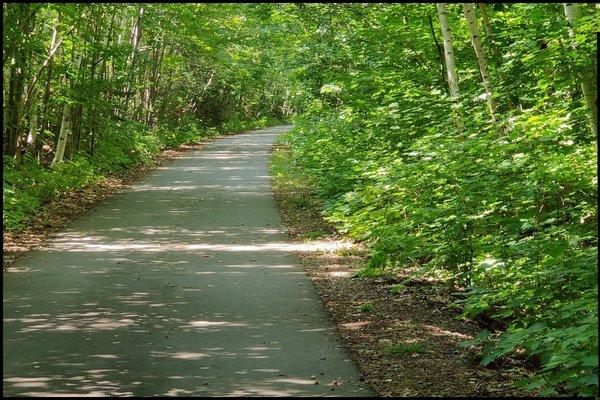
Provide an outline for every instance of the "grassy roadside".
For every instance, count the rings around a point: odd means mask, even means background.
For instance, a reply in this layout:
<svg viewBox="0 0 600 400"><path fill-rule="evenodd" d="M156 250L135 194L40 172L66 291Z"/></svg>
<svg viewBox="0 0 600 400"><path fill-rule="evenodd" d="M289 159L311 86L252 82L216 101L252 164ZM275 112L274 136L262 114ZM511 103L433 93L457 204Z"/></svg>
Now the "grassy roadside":
<svg viewBox="0 0 600 400"><path fill-rule="evenodd" d="M353 278L355 274L363 268L367 260L367 251L358 244L338 250L312 252L306 251L298 253L303 267L310 277L337 327L351 355L359 367L365 379L380 396L527 396L515 387L513 382L530 374L518 360L509 360L503 365L495 365L491 368L484 368L479 365L481 347L463 348L459 343L478 334L483 329L475 321L455 318L460 313L449 304L452 300L444 287L428 281L411 281L407 283L400 274ZM289 133L280 136L273 149L270 168L276 200L289 235L293 241L307 242L330 243L348 241L321 217L323 203L316 195L311 182L290 159Z"/></svg>

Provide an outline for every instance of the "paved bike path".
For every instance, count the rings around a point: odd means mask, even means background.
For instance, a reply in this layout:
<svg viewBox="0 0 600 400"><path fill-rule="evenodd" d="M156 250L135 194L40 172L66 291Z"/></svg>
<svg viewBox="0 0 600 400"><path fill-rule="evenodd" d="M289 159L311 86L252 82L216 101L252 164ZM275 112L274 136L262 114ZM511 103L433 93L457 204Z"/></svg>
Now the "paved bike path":
<svg viewBox="0 0 600 400"><path fill-rule="evenodd" d="M244 396L373 396L371 390L358 379L359 373L347 355L308 278L299 267L293 245L286 240L269 182L268 161L270 146L276 136L290 128L283 126L218 139L151 173L128 191L118 194L76 220L45 247L14 263L13 272L3 275L3 396L25 395Z"/></svg>

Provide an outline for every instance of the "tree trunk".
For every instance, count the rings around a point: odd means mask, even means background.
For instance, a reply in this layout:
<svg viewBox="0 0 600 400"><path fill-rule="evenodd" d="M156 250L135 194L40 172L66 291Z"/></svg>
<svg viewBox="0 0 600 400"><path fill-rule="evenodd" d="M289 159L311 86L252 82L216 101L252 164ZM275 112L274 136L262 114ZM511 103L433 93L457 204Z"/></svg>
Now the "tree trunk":
<svg viewBox="0 0 600 400"><path fill-rule="evenodd" d="M26 142L27 144L27 152L30 152L36 148L38 132L38 105L36 102L37 98L32 97L31 102L30 113L29 126L29 130Z"/></svg>
<svg viewBox="0 0 600 400"><path fill-rule="evenodd" d="M160 72L162 67L162 62L165 52L165 46L159 43L159 48L155 50L153 60L153 64L152 71L150 79L150 85L147 102L146 110L146 123L150 128L154 125L153 118L154 110L154 106L156 95L159 77Z"/></svg>
<svg viewBox="0 0 600 400"><path fill-rule="evenodd" d="M478 3L482 16L482 20L484 28L492 53L497 70L499 79L502 84L506 83L505 75L504 74L499 67L501 62L501 55L494 41L491 23L489 19L488 9L487 4L483 3ZM509 96L508 102L508 106L511 110L515 108L515 103L511 96Z"/></svg>
<svg viewBox="0 0 600 400"><path fill-rule="evenodd" d="M6 117L6 127L4 137L4 148L6 155L13 156L16 154L17 140L20 133L20 127L19 123L21 110L21 97L23 93L24 85L23 68L16 65L22 61L22 56L17 55L15 58L15 63L11 66L10 70L9 93L7 102Z"/></svg>
<svg viewBox="0 0 600 400"><path fill-rule="evenodd" d="M458 109L458 98L459 94L458 79L454 58L452 42L449 25L446 16L446 9L444 3L436 3L439 18L440 22L443 40L445 63L446 61L447 78L449 91L455 107L455 120L460 131L464 128L464 123Z"/></svg>
<svg viewBox="0 0 600 400"><path fill-rule="evenodd" d="M61 16L59 11L57 19L53 27L52 33L52 37L49 49L50 56L47 60L45 87L41 105L40 116L43 121L41 131L35 146L38 162L41 163L42 159L42 149L44 138L44 129L50 130L49 106L48 108L51 91L51 82L54 70L54 58L59 49L56 45L57 41L58 28ZM54 52L51 50L56 49Z"/></svg>
<svg viewBox="0 0 600 400"><path fill-rule="evenodd" d="M67 127L69 110L68 103L65 102L63 109L62 118L59 137L57 142L55 155L53 160L50 166L52 168L55 164L63 161L64 151L65 153L66 144L69 132Z"/></svg>
<svg viewBox="0 0 600 400"><path fill-rule="evenodd" d="M495 122L495 105L493 97L491 84L489 78L488 66L484 56L483 47L481 43L479 30L473 7L473 3L463 3L465 15L471 36L471 41L474 48L481 75L483 84L485 89L485 95L492 121Z"/></svg>
<svg viewBox="0 0 600 400"><path fill-rule="evenodd" d="M27 67L29 51L25 45L27 42L27 38L33 29L33 14L36 11L31 9L31 4L27 3L19 3L17 4L12 4L10 9L13 18L17 21L16 24L20 31L16 36L7 38L10 42L10 71L7 103L4 111L5 113L6 124L3 137L3 147L4 153L10 156L15 156L17 152L17 147L19 138L22 132L22 126L21 121L23 113L22 100L24 92L25 74Z"/></svg>
<svg viewBox="0 0 600 400"><path fill-rule="evenodd" d="M479 8L481 12L483 25L487 36L492 53L492 55L498 59L501 58L497 47L494 42L492 29L488 14L487 5L484 3L478 3Z"/></svg>
<svg viewBox="0 0 600 400"><path fill-rule="evenodd" d="M82 125L83 107L81 99L80 100L71 112L71 144L68 153L68 158L72 158L72 156L78 152L80 145ZM85 64L83 61L83 55L78 56L77 76L72 79L71 87L79 92L80 92L80 88L83 83L84 77L83 65ZM78 98L83 94L77 93Z"/></svg>
<svg viewBox="0 0 600 400"><path fill-rule="evenodd" d="M444 57L442 47L439 42L435 34L435 30L433 26L433 21L431 15L428 15L428 20L433 39L435 43L438 55L438 59L440 64L440 89L445 87L444 81L445 83L444 70Z"/></svg>
<svg viewBox="0 0 600 400"><path fill-rule="evenodd" d="M580 75L582 92L588 111L588 117L590 121L590 125L593 135L597 135L597 91L595 85L596 80L594 71L587 67ZM565 14L569 24L569 36L574 39L575 33L575 22L579 12L578 7L576 3L563 3ZM576 45L575 41L572 41L572 48L576 50Z"/></svg>
<svg viewBox="0 0 600 400"><path fill-rule="evenodd" d="M142 34L141 25L143 19L144 9L143 5L140 5L138 12L138 16L133 28L132 33L132 43L133 49L130 57L131 61L127 84L125 92L124 107L124 112L126 116L127 114L128 104L130 99L130 95L133 91L132 86L134 86L132 81L134 80L136 67L137 55Z"/></svg>

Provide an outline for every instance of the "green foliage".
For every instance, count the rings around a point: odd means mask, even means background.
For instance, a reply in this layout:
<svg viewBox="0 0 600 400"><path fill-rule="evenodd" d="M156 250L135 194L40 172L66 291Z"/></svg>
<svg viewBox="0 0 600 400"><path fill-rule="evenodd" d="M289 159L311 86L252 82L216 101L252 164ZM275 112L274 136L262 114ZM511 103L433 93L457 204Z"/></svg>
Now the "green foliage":
<svg viewBox="0 0 600 400"><path fill-rule="evenodd" d="M284 118L266 117L262 117L257 119L251 119L239 120L239 119L227 121L223 123L218 127L218 131L226 134L240 132L248 130L265 128L270 126L279 125L285 122L287 120Z"/></svg>
<svg viewBox="0 0 600 400"><path fill-rule="evenodd" d="M421 343L400 343L387 347L386 352L391 355L396 355L396 356L408 354L424 353L425 349Z"/></svg>
<svg viewBox="0 0 600 400"><path fill-rule="evenodd" d="M192 120L172 128L161 125L151 131L144 125L133 121L113 124L105 129L97 146L95 156L90 159L82 155L73 160L58 164L54 168L40 167L35 160L28 158L17 164L9 158L5 158L3 168L4 175L3 188L3 221L4 229L19 230L34 216L43 205L60 193L80 188L109 174L123 172L134 166L141 164L151 164L153 159L161 150L185 143L194 143L205 137L215 136L219 131L229 133L276 124L275 120L262 118L258 120L236 121L224 124L216 128L203 128Z"/></svg>
<svg viewBox="0 0 600 400"><path fill-rule="evenodd" d="M8 96L4 96L4 113L11 121L5 125L3 139L5 159L4 168L4 229L20 229L40 207L58 193L83 186L106 174L123 172L138 164L149 164L161 150L222 133L233 133L280 123L290 114L281 63L273 59L273 39L257 24L265 17L253 7L240 5L174 4L90 4L6 4L3 15L5 41L3 47L6 61L3 68ZM51 169L47 168L55 154L63 119L67 133L64 160ZM24 147L30 129L38 134L36 143ZM53 37L59 41L59 50L48 60ZM20 104L28 105L18 111Z"/></svg>
<svg viewBox="0 0 600 400"><path fill-rule="evenodd" d="M396 284L389 288L390 292L396 294L404 292L406 290L406 286L402 284Z"/></svg>
<svg viewBox="0 0 600 400"><path fill-rule="evenodd" d="M297 72L302 79L302 112L289 139L293 160L315 184L325 204L324 215L341 231L369 246L371 254L367 267L356 276L377 276L396 268L436 274L467 289L457 302L467 316L487 315L504 320L510 328L500 335L487 336L483 364L518 351L540 358L541 369L527 387L544 393L597 394L597 148L589 127L579 87L577 71L596 67L593 59L586 57L596 45L592 27L599 19L590 6L581 5L576 51L570 47L562 4L511 4L490 8L494 39L503 60L491 58L490 67L499 112L493 125L483 102L478 99L483 90L460 5L447 5L461 89L460 107L466 117L463 131L456 128L443 74L434 74L440 67L437 51L425 18L436 15L434 5L367 5L307 5L296 15L308 28L298 60L315 53L310 67L299 66Z"/></svg>
<svg viewBox="0 0 600 400"><path fill-rule="evenodd" d="M34 160L27 158L18 166L5 158L3 168L4 177L3 186L3 228L10 230L17 230L23 227L25 223L31 219L43 204L60 193L81 187L102 177L96 173L93 165L84 158L79 158L67 163L59 164L55 169L45 168L39 168Z"/></svg>
<svg viewBox="0 0 600 400"><path fill-rule="evenodd" d="M365 303L364 303L359 307L359 311L363 313L369 313L373 312L375 308L373 304L368 302Z"/></svg>

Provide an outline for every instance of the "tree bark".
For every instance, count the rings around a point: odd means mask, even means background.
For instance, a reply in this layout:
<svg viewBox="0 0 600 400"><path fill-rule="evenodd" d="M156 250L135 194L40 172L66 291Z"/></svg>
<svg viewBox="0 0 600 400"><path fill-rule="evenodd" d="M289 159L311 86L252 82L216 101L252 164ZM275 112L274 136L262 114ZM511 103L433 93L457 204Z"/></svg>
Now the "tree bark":
<svg viewBox="0 0 600 400"><path fill-rule="evenodd" d="M40 117L43 119L42 128L36 142L35 146L36 156L39 164L43 161L42 148L46 129L50 130L49 106L48 108L51 91L51 82L53 74L54 61L54 57L58 51L58 47L56 47L58 28L61 16L59 11L52 33L52 37L49 49L49 54L53 54L48 59L46 71L46 79L44 92L40 112ZM51 52L55 47L57 51Z"/></svg>
<svg viewBox="0 0 600 400"><path fill-rule="evenodd" d="M32 98L31 102L29 124L29 129L27 139L26 141L27 145L27 153L35 149L37 140L38 132L38 104L36 104L36 98Z"/></svg>
<svg viewBox="0 0 600 400"><path fill-rule="evenodd" d="M436 5L440 22L443 40L444 54L446 65L448 86L451 97L455 105L456 113L455 111L455 120L460 131L464 128L464 123L458 109L458 99L459 93L458 78L455 63L451 35L449 26L446 15L446 8L444 3L436 3Z"/></svg>
<svg viewBox="0 0 600 400"><path fill-rule="evenodd" d="M435 32L433 25L433 21L431 15L428 15L428 20L433 39L435 43L438 55L438 59L440 64L440 72L441 76L440 83L440 87L444 87L445 78L444 75L444 57L442 47L438 41Z"/></svg>
<svg viewBox="0 0 600 400"><path fill-rule="evenodd" d="M479 8L481 12L484 29L486 33L493 56L499 59L500 55L497 47L494 42L492 29L488 14L487 5L484 3L478 3Z"/></svg>
<svg viewBox="0 0 600 400"><path fill-rule="evenodd" d="M50 166L52 168L56 164L62 162L66 146L69 131L67 127L68 121L69 107L66 101L63 108L62 118L59 137L57 142L55 155L53 160Z"/></svg>
<svg viewBox="0 0 600 400"><path fill-rule="evenodd" d="M71 143L67 157L70 158L79 151L81 136L82 125L83 105L81 101L79 101L71 112ZM83 54L78 57L77 70L77 76L72 79L71 84L72 89L80 92L80 88L83 83L84 75L83 64L84 66L83 58L84 60ZM79 93L77 95L78 99L83 94Z"/></svg>
<svg viewBox="0 0 600 400"><path fill-rule="evenodd" d="M25 3L12 4L10 10L16 20L16 24L20 31L19 36L9 38L11 51L9 83L7 103L4 111L5 113L6 124L3 137L3 147L4 153L10 156L15 156L17 152L17 145L22 132L22 126L21 121L23 114L22 102L25 86L25 71L27 67L29 51L24 44L27 42L27 38L33 29L32 18L35 11L31 9L31 4Z"/></svg>
<svg viewBox="0 0 600 400"><path fill-rule="evenodd" d="M484 86L486 99L491 117L493 122L496 122L495 113L495 104L494 102L491 84L489 78L488 66L484 54L483 47L481 43L479 29L475 15L473 3L463 3L463 6L465 15L471 36L471 41L474 48L482 79L483 84Z"/></svg>
<svg viewBox="0 0 600 400"><path fill-rule="evenodd" d="M489 19L488 9L487 4L483 3L478 3L482 16L482 20L484 28L492 53L497 70L499 79L502 84L506 83L505 75L499 67L501 62L501 55L495 42L494 41L492 28L491 23ZM508 106L511 110L515 108L515 102L510 95L508 101Z"/></svg>
<svg viewBox="0 0 600 400"><path fill-rule="evenodd" d="M23 100L23 108L26 108L29 100L29 98L35 89L35 85L43 72L51 61L56 52L63 41L64 37L55 42L56 38L56 26L53 30L53 36L52 41L54 45L51 48L49 54L46 59L38 70L34 77L29 84ZM64 34L67 35L73 30L75 26L73 26Z"/></svg>
<svg viewBox="0 0 600 400"><path fill-rule="evenodd" d="M597 135L597 90L595 86L596 79L595 76L595 71L588 68L580 73L582 93L588 110L588 117L590 121L590 127L593 135ZM564 11L569 25L569 36L574 39L575 36L575 22L579 13L578 6L576 3L563 3L564 7ZM572 48L576 50L576 45L575 41L572 41Z"/></svg>
<svg viewBox="0 0 600 400"><path fill-rule="evenodd" d="M124 105L124 112L126 116L131 93L133 92L132 86L133 86L132 82L135 76L136 62L138 57L137 56L138 51L142 33L141 25L143 19L144 9L143 5L140 5L138 11L138 16L133 28L132 33L132 45L133 47L131 55L131 62L125 94Z"/></svg>

